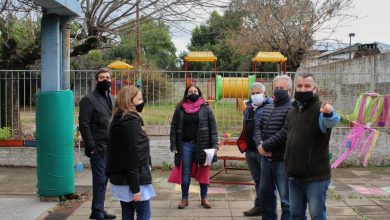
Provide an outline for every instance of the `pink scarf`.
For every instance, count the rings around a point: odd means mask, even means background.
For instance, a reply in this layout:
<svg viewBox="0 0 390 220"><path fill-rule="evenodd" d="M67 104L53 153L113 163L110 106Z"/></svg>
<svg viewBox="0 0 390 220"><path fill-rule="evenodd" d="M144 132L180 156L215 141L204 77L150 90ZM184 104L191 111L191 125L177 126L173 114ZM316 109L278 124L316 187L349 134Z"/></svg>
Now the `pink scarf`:
<svg viewBox="0 0 390 220"><path fill-rule="evenodd" d="M189 100L186 100L183 104L182 102L182 107L186 113L194 113L199 111L201 105L205 103L204 102L203 98L199 97L197 101L195 102L193 102Z"/></svg>

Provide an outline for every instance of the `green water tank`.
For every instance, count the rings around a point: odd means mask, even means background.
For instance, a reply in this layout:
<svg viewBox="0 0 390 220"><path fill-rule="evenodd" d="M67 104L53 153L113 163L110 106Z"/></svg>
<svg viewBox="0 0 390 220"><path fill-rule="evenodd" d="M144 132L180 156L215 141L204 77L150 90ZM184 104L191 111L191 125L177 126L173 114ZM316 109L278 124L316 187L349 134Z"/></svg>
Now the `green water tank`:
<svg viewBox="0 0 390 220"><path fill-rule="evenodd" d="M37 151L37 173L38 181L37 186L39 195L44 196L62 196L74 192L74 148L73 144L74 118L74 99L73 92L69 90L57 91L43 92L37 95L36 100L36 129Z"/></svg>

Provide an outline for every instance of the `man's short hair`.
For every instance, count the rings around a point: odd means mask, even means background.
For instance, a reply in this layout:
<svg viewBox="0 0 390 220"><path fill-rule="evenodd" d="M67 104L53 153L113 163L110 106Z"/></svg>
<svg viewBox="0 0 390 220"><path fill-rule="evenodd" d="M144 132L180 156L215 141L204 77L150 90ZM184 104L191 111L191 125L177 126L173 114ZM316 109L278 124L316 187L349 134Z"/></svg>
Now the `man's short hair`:
<svg viewBox="0 0 390 220"><path fill-rule="evenodd" d="M316 85L317 84L315 76L311 73L300 73L299 75L294 78L297 79L300 77L305 78L311 77L314 81Z"/></svg>
<svg viewBox="0 0 390 220"><path fill-rule="evenodd" d="M109 68L103 67L102 69L101 67L95 75L95 80L98 81L99 75L99 74L108 72L110 75L111 77L111 70Z"/></svg>
<svg viewBox="0 0 390 220"><path fill-rule="evenodd" d="M255 88L259 88L264 94L265 91L265 87L262 83L258 82L256 82L252 84L251 89L251 90Z"/></svg>
<svg viewBox="0 0 390 220"><path fill-rule="evenodd" d="M273 84L274 83L280 80L285 80L287 83L289 91L290 90L292 90L292 79L287 75L280 75L276 76L273 80Z"/></svg>

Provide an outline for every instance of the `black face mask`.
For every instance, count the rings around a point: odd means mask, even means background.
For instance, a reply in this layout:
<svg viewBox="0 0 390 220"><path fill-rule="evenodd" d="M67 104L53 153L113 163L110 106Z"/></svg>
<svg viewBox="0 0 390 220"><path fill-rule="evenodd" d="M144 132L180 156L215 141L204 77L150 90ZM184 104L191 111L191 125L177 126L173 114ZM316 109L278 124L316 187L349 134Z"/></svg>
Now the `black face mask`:
<svg viewBox="0 0 390 220"><path fill-rule="evenodd" d="M314 95L313 92L313 91L302 92L298 92L296 91L294 95L295 100L296 100L302 103L305 103L312 99Z"/></svg>
<svg viewBox="0 0 390 220"><path fill-rule="evenodd" d="M102 94L105 94L108 90L109 92L109 90L111 86L111 82L107 80L102 80L104 81L98 81L96 85L96 89Z"/></svg>
<svg viewBox="0 0 390 220"><path fill-rule="evenodd" d="M274 96L276 100L282 100L288 98L289 94L288 96L288 90L276 89L274 92Z"/></svg>
<svg viewBox="0 0 390 220"><path fill-rule="evenodd" d="M192 93L192 94L187 96L190 101L195 102L199 99L199 95L194 93Z"/></svg>
<svg viewBox="0 0 390 220"><path fill-rule="evenodd" d="M144 106L145 102L143 102L137 105L135 105L137 112L139 112L139 113L143 111Z"/></svg>

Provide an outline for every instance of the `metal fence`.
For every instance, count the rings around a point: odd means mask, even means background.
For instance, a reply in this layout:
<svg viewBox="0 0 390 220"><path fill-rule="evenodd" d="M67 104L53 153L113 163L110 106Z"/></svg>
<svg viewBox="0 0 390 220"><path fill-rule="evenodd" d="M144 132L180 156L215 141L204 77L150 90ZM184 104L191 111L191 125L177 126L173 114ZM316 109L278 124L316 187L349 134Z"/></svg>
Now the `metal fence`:
<svg viewBox="0 0 390 220"><path fill-rule="evenodd" d="M146 129L150 135L165 135L169 134L170 121L175 107L182 97L187 83L191 82L198 86L212 107L216 118L220 135L225 133L234 135L238 135L242 126L242 111L245 107L244 103L248 96L248 85L250 81L258 81L265 84L268 96L272 94L272 79L279 73L227 72L200 72L194 71L190 72L176 71L113 71L112 92L114 96L122 86L134 84L142 88L143 95L147 101L144 112L144 118L146 122ZM32 134L35 130L35 95L40 92L40 71L14 71L0 70L0 103L1 127L7 126L26 134ZM359 94L366 92L376 92L382 94L390 93L390 73L314 73L319 84L321 98L328 101L335 106L339 113L344 115L352 113ZM82 71L77 70L70 73L71 85L75 99L75 122L77 126L78 106L79 100L85 95L93 90L95 86L95 71L91 70ZM294 78L296 73L286 73Z"/></svg>

